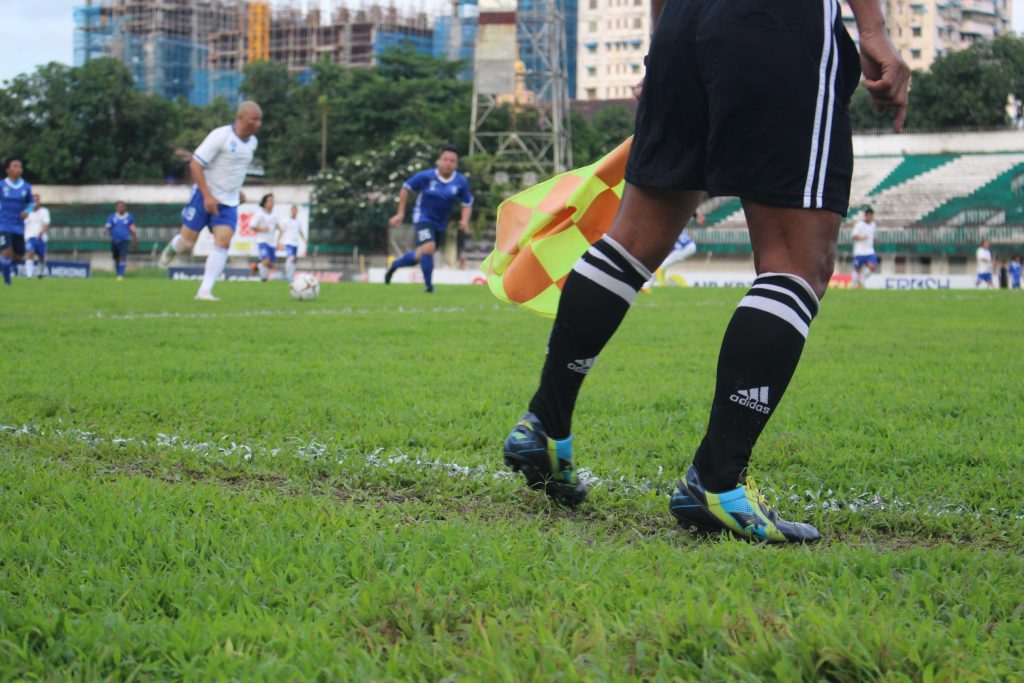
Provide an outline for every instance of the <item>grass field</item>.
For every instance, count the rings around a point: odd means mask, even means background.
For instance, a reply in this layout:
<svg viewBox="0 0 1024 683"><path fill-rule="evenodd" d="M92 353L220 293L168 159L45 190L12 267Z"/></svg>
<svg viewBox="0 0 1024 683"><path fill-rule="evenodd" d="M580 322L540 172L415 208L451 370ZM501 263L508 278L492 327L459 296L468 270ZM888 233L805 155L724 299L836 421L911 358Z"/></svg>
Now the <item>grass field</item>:
<svg viewBox="0 0 1024 683"><path fill-rule="evenodd" d="M25 282L0 290L0 342L7 370L0 420L0 679L385 680L1020 681L1024 675L1024 319L1024 297L1005 292L833 292L827 297L790 390L756 449L752 472L784 514L816 524L827 539L815 547L765 547L730 539L704 540L681 531L667 514L667 493L703 434L720 337L741 291L662 289L640 300L586 382L575 421L577 459L595 482L589 501L574 512L553 507L501 467L500 442L524 409L538 377L550 322L496 302L483 287L442 287L430 298L414 286L327 285L313 304L293 303L282 284L218 284L219 305L192 302L195 284L153 279Z"/></svg>

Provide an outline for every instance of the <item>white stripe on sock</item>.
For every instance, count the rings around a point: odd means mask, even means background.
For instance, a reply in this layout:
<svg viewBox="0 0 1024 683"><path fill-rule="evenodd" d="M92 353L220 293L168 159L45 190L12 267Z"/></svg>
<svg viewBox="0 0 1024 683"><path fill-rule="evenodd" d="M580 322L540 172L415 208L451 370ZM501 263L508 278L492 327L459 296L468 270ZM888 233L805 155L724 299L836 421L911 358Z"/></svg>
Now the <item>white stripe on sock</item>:
<svg viewBox="0 0 1024 683"><path fill-rule="evenodd" d="M602 238L609 246L611 246L632 265L638 273L645 281L650 279L652 274L648 269L614 239L607 235Z"/></svg>
<svg viewBox="0 0 1024 683"><path fill-rule="evenodd" d="M755 285L761 278L778 277L787 278L802 288L810 297L813 302L820 303L819 299L809 284L801 277L793 274L772 272L766 272L760 274L755 280ZM816 308L815 315L818 312Z"/></svg>
<svg viewBox="0 0 1024 683"><path fill-rule="evenodd" d="M757 309L778 317L788 323L795 329L805 338L809 335L809 327L797 314L793 309L780 302L751 294L749 294L739 303L738 307L747 307Z"/></svg>
<svg viewBox="0 0 1024 683"><path fill-rule="evenodd" d="M631 305L636 295L636 291L627 284L619 280L581 259L575 265L573 270L583 276L622 298L626 303Z"/></svg>
<svg viewBox="0 0 1024 683"><path fill-rule="evenodd" d="M800 298L790 290L778 286L765 283L759 283L755 281L752 290L764 289L784 294L793 300L796 304L809 318L813 318L814 316L807 308Z"/></svg>
<svg viewBox="0 0 1024 683"><path fill-rule="evenodd" d="M607 263L620 272L623 272L621 268L599 250L592 246L587 253Z"/></svg>

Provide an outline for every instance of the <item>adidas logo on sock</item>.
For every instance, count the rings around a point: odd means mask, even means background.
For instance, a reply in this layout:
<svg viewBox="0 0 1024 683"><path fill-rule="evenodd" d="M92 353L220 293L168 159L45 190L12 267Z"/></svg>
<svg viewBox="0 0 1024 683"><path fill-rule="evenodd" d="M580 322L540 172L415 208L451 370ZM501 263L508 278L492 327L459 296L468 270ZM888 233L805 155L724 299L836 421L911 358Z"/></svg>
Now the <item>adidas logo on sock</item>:
<svg viewBox="0 0 1024 683"><path fill-rule="evenodd" d="M730 400L739 405L747 407L767 415L771 410L767 404L769 400L768 395L768 386L743 390L738 390L730 396Z"/></svg>
<svg viewBox="0 0 1024 683"><path fill-rule="evenodd" d="M567 368L578 373L585 375L591 370L596 361L596 357L592 357L594 358L580 359L567 363Z"/></svg>

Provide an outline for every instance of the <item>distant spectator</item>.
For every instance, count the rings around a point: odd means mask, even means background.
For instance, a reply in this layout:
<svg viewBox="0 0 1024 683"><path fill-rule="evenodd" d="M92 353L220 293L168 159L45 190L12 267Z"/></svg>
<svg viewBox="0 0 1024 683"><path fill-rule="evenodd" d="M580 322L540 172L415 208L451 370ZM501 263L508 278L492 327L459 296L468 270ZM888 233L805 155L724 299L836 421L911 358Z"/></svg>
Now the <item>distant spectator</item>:
<svg viewBox="0 0 1024 683"><path fill-rule="evenodd" d="M44 275L46 254L47 250L47 232L50 225L51 219L48 209L41 206L40 194L33 194L33 209L25 219L25 233L27 250L25 264L26 274L30 279L34 275L41 279ZM38 265L38 274L35 270Z"/></svg>
<svg viewBox="0 0 1024 683"><path fill-rule="evenodd" d="M1008 262L1004 259L999 260L998 277L998 287L1001 289L1009 289Z"/></svg>
<svg viewBox="0 0 1024 683"><path fill-rule="evenodd" d="M1010 287L1013 289L1021 289L1022 269L1022 256L1018 254L1013 257L1013 258L1008 267L1008 271L1010 280Z"/></svg>
<svg viewBox="0 0 1024 683"><path fill-rule="evenodd" d="M853 242L853 262L852 285L857 288L863 288L869 276L878 270L878 261L874 247L874 243L877 225L874 219L873 208L869 207L865 210L863 220L857 222L851 234Z"/></svg>
<svg viewBox="0 0 1024 683"><path fill-rule="evenodd" d="M977 250L976 255L977 274L976 281L976 288L980 286L984 281L990 290L994 288L993 275L993 263L992 254L990 250L990 241L986 238Z"/></svg>

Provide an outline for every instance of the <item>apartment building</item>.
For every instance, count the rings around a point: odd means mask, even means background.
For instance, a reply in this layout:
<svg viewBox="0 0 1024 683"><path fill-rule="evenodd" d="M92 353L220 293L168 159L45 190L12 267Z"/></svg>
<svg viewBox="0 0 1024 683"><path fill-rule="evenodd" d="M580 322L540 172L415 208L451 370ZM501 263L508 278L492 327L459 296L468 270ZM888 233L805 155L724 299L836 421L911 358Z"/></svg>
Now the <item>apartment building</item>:
<svg viewBox="0 0 1024 683"><path fill-rule="evenodd" d="M632 97L634 87L644 76L643 60L648 50L651 27L649 0L579 0L577 71L577 98L583 100L625 99Z"/></svg>

